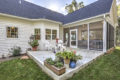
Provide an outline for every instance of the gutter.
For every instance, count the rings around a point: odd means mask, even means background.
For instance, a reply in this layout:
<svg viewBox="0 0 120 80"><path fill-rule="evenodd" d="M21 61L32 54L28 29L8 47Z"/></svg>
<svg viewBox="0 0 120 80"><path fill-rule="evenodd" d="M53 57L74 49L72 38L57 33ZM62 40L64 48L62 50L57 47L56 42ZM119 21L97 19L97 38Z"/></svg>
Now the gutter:
<svg viewBox="0 0 120 80"><path fill-rule="evenodd" d="M0 13L1 16L5 16L8 17L21 19L29 21L46 21L55 23L60 24L62 24L62 22L51 20L42 18L38 19L33 19L21 17L16 16L7 14Z"/></svg>

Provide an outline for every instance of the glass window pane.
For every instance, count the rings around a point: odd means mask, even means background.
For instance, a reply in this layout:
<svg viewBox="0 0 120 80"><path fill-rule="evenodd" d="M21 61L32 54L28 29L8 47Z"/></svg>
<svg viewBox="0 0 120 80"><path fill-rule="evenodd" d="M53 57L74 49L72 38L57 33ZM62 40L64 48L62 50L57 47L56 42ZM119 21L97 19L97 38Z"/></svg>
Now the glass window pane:
<svg viewBox="0 0 120 80"><path fill-rule="evenodd" d="M46 40L51 40L51 29L46 29Z"/></svg>
<svg viewBox="0 0 120 80"><path fill-rule="evenodd" d="M34 30L35 38L36 40L40 40L41 39L40 34L40 29L36 29Z"/></svg>
<svg viewBox="0 0 120 80"><path fill-rule="evenodd" d="M46 35L46 40L51 40L51 35Z"/></svg>
<svg viewBox="0 0 120 80"><path fill-rule="evenodd" d="M52 40L55 40L57 37L57 30L52 30Z"/></svg>
<svg viewBox="0 0 120 80"><path fill-rule="evenodd" d="M7 27L7 37L10 38L18 38L18 28L14 27Z"/></svg>
<svg viewBox="0 0 120 80"><path fill-rule="evenodd" d="M46 29L46 34L51 34L51 29Z"/></svg>

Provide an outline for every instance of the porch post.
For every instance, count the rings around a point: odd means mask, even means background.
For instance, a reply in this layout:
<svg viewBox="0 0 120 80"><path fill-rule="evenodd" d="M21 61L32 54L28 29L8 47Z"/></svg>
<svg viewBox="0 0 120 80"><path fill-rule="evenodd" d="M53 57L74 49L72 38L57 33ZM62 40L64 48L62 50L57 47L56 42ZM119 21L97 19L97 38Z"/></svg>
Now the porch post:
<svg viewBox="0 0 120 80"><path fill-rule="evenodd" d="M107 23L105 19L103 22L103 52L106 52L107 50Z"/></svg>
<svg viewBox="0 0 120 80"><path fill-rule="evenodd" d="M88 28L88 50L90 50L89 45L90 40L89 37L90 39L89 32L90 34L90 30L89 26L90 27L88 22L87 26Z"/></svg>
<svg viewBox="0 0 120 80"><path fill-rule="evenodd" d="M116 45L116 26L114 26L114 48Z"/></svg>

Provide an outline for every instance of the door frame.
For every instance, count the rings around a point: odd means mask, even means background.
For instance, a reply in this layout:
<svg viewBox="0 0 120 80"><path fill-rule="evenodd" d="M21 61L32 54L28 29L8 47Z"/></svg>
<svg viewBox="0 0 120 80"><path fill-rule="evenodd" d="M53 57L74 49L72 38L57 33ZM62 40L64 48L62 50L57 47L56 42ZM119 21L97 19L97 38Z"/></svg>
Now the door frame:
<svg viewBox="0 0 120 80"><path fill-rule="evenodd" d="M71 29L70 32L70 47L73 48L78 48L78 30L76 29ZM74 31L76 32L76 46L72 46L71 43L72 39L71 41L71 32Z"/></svg>

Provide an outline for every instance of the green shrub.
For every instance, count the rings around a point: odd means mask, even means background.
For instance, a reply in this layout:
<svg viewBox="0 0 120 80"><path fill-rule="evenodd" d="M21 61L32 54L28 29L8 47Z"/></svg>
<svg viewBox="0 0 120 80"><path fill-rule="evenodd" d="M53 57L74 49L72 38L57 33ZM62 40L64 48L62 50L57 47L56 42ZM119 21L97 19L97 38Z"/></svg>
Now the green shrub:
<svg viewBox="0 0 120 80"><path fill-rule="evenodd" d="M21 52L21 48L19 47L13 47L15 48L11 48L11 52L13 55L14 56L19 56Z"/></svg>

